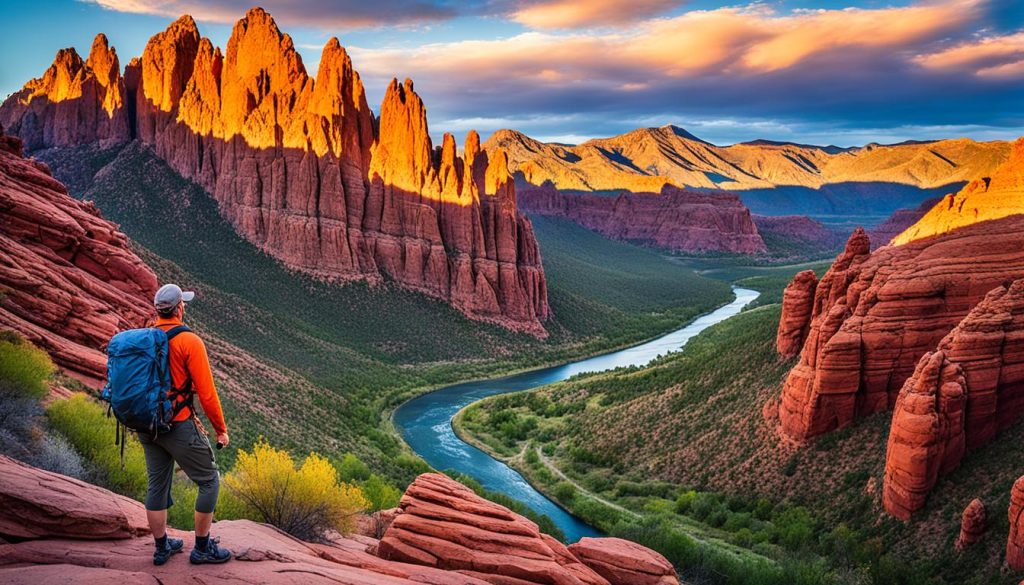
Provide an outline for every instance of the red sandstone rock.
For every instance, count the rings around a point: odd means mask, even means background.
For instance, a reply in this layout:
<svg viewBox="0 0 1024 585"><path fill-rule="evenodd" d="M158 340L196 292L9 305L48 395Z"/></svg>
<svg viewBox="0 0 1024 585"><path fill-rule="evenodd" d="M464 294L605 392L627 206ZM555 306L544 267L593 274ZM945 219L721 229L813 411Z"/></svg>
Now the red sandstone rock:
<svg viewBox="0 0 1024 585"><path fill-rule="evenodd" d="M72 199L61 184L52 177L45 165L18 155L20 148L7 136L0 151L0 243L0 328L14 329L49 352L58 365L94 384L106 377L106 359L100 350L117 331L143 325L152 312L150 303L157 284L156 276L127 246L126 238L115 225L103 219L93 205Z"/></svg>
<svg viewBox="0 0 1024 585"><path fill-rule="evenodd" d="M400 502L403 513L397 516L380 541L378 554L385 559L407 562L463 572L497 585L554 584L608 584L605 579L577 560L564 545L539 531L537 525L523 517L478 496L461 484L439 474L422 474L410 485Z"/></svg>
<svg viewBox="0 0 1024 585"><path fill-rule="evenodd" d="M975 497L965 509L962 515L961 531L955 545L956 551L961 551L980 541L987 529L987 516L986 509L983 502Z"/></svg>
<svg viewBox="0 0 1024 585"><path fill-rule="evenodd" d="M445 300L469 316L545 337L542 324L550 313L540 253L529 221L519 213L505 157L480 152L478 136L460 160L450 139L436 158L427 127L425 108L410 82L390 84L377 121L369 108L361 80L345 50L332 38L324 48L315 80L308 75L293 42L263 9L253 8L234 26L224 55L207 39L201 38L192 17L184 16L150 39L141 58L130 63L119 86L135 109L134 133L180 174L197 182L218 201L220 211L243 236L290 267L328 279L381 281L384 274L402 285ZM35 126L67 124L63 110L26 110L24 92L56 91L69 83L34 81L0 108L0 120L33 139L29 148L95 142L90 132L37 134ZM89 69L63 53L45 79L74 76ZM109 71L109 61L96 57L96 70ZM127 119L127 107L114 109L117 119Z"/></svg>
<svg viewBox="0 0 1024 585"><path fill-rule="evenodd" d="M67 146L95 142L105 146L126 142L130 139L127 111L124 107L126 96L115 49L109 47L106 36L100 33L94 40L89 57L84 62L73 48L60 49L54 62L42 77L29 81L23 89L8 97L0 111L0 123L9 132L22 138L29 150L53 146Z"/></svg>
<svg viewBox="0 0 1024 585"><path fill-rule="evenodd" d="M898 398L894 411L886 458L886 470L883 485L883 505L890 514L903 520L909 519L912 513L923 506L928 493L934 485L939 475L950 472L958 466L965 449L963 426L966 395L964 374L959 365L950 361L941 350L924 355L912 377L907 380Z"/></svg>
<svg viewBox="0 0 1024 585"><path fill-rule="evenodd" d="M100 540L129 538L148 534L149 530L144 510L137 502L73 478L41 470L0 455L0 476L4 477L0 485L0 535L22 539L51 538L66 538Z"/></svg>
<svg viewBox="0 0 1024 585"><path fill-rule="evenodd" d="M901 393L894 413L886 464L886 481L884 499L888 511L902 518L919 509L938 476L947 473L957 466L966 449L975 449L990 442L997 434L1024 416L1024 280L1016 280L1008 286L997 286L939 343L936 355L942 355L948 365L958 371L959 378L949 386L941 389L942 399L934 400L923 410L923 404ZM903 393L925 387L936 398L938 394L934 372L920 366L904 387ZM908 487L907 474L917 477L908 481L916 487ZM920 420L921 415L929 417L930 423Z"/></svg>
<svg viewBox="0 0 1024 585"><path fill-rule="evenodd" d="M1011 493L1008 514L1010 527L1007 544L1006 560L1011 569L1018 571L1024 571L1024 477L1020 477L1014 484Z"/></svg>
<svg viewBox="0 0 1024 585"><path fill-rule="evenodd" d="M809 328L814 305L815 291L818 281L816 274L811 270L806 270L796 274L783 293L782 311L776 339L777 351L784 357L793 357L799 353Z"/></svg>
<svg viewBox="0 0 1024 585"><path fill-rule="evenodd" d="M720 251L747 254L763 253L766 249L749 212L736 195L721 193L698 193L667 186L659 193L622 193L616 197L560 193L548 184L542 187L526 189L519 193L520 207L528 213L569 219L610 238L635 242L675 251L692 252Z"/></svg>
<svg viewBox="0 0 1024 585"><path fill-rule="evenodd" d="M790 246L798 250L793 256L804 256L808 257L820 254L832 253L841 248L844 242L845 233L835 228L828 227L818 221L804 215L782 216L772 216L752 215L753 220L762 238L769 239ZM777 252L774 248L768 252Z"/></svg>
<svg viewBox="0 0 1024 585"><path fill-rule="evenodd" d="M670 562L658 553L630 541L617 538L583 538L579 542L569 545L569 550L574 556L603 577L612 585L678 585L678 580L674 569Z"/></svg>
<svg viewBox="0 0 1024 585"><path fill-rule="evenodd" d="M939 236L896 246L886 246L870 254L868 237L859 230L816 289L810 328L797 365L790 373L783 388L781 415L783 433L798 442L850 424L858 417L891 408L918 360L929 351L993 288L1024 275L1024 216L1013 216L1002 219L973 224ZM1007 162L999 173L1019 174L1024 169Z"/></svg>

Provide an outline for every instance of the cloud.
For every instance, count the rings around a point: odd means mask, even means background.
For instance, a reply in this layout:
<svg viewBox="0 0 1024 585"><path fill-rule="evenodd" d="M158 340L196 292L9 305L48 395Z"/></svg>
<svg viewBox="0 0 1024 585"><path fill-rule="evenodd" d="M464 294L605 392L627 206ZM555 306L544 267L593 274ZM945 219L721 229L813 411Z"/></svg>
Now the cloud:
<svg viewBox="0 0 1024 585"><path fill-rule="evenodd" d="M1024 31L1012 34L984 37L959 44L934 53L919 56L915 59L919 64L931 70L960 72L984 77L999 78L1013 78L1024 79Z"/></svg>
<svg viewBox="0 0 1024 585"><path fill-rule="evenodd" d="M529 27L537 29L561 29L628 24L665 12L681 4L682 0L634 0L630 2L624 2L620 0L543 0L520 6L511 13L511 17L516 21Z"/></svg>
<svg viewBox="0 0 1024 585"><path fill-rule="evenodd" d="M369 2L362 0L262 0L261 5L285 26L306 26L321 29L343 30L364 27L390 25L414 25L450 19L458 13L451 5L423 0L376 0ZM190 14L199 21L233 24L253 5L253 0L79 0L119 12L177 17L183 14Z"/></svg>
<svg viewBox="0 0 1024 585"><path fill-rule="evenodd" d="M781 11L765 4L688 11L675 16L651 18L625 27L569 31L532 31L501 39L446 42L399 49L349 47L371 95L392 77L414 77L435 121L497 117L527 120L523 126L543 135L593 135L625 129L626 120L648 112L665 112L664 122L719 118L772 120L782 124L813 121L840 134L853 129L946 127L978 124L1022 127L1020 69L1012 54L985 62L984 73L967 76L961 67L938 67L942 54L973 38L987 24L986 3L981 0L939 0L889 8ZM588 116L574 125L530 123L529 116L576 114ZM984 50L995 53L993 42Z"/></svg>

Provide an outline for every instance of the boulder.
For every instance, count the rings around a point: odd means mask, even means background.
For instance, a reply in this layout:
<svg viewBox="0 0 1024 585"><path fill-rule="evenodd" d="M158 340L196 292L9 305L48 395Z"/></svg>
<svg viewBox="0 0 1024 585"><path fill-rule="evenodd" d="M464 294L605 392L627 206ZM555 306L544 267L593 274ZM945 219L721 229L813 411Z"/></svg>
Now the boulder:
<svg viewBox="0 0 1024 585"><path fill-rule="evenodd" d="M567 548L556 540L540 532L536 524L509 510L482 498L463 485L443 475L430 473L421 475L410 485L400 502L401 514L397 516L380 541L377 554L385 559L459 571L496 585L524 585L528 583L552 585L574 584L607 585L608 581L574 557Z"/></svg>
<svg viewBox="0 0 1024 585"><path fill-rule="evenodd" d="M955 544L956 551L962 551L981 540L987 528L987 513L983 502L976 498L969 503L963 512L962 517L960 534Z"/></svg>
<svg viewBox="0 0 1024 585"><path fill-rule="evenodd" d="M672 564L660 554L636 543L618 538L593 538L585 537L576 543L569 545L569 551L586 565L606 579L612 585L678 585L679 582Z"/></svg>
<svg viewBox="0 0 1024 585"><path fill-rule="evenodd" d="M788 358L798 355L809 327L812 314L816 288L818 281L816 274L811 270L806 270L798 273L786 287L783 294L782 311L776 338L776 348L780 355Z"/></svg>
<svg viewBox="0 0 1024 585"><path fill-rule="evenodd" d="M1024 475L1014 483L1011 491L1008 515L1010 526L1007 544L1006 559L1010 568L1016 571L1024 571Z"/></svg>
<svg viewBox="0 0 1024 585"><path fill-rule="evenodd" d="M98 540L125 539L148 534L149 530L144 509L138 502L76 479L39 469L0 455L0 476L4 477L0 485L0 536L17 539L64 538Z"/></svg>

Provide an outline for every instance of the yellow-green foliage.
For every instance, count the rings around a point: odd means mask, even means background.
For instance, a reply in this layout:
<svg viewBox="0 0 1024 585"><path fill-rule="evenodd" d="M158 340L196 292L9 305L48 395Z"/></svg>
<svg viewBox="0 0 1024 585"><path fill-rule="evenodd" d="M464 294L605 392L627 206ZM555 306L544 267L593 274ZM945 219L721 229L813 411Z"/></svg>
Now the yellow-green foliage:
<svg viewBox="0 0 1024 585"><path fill-rule="evenodd" d="M30 397L39 398L45 395L48 389L46 381L55 372L55 367L46 352L36 347L15 332L3 330L0 334L0 383L11 386L15 390L21 392Z"/></svg>
<svg viewBox="0 0 1024 585"><path fill-rule="evenodd" d="M322 538L325 532L332 529L344 533L351 532L354 527L354 516L370 505L359 488L339 481L337 471L326 459L312 452L298 468L288 452L274 448L261 439L250 452L240 449L233 470L225 476L225 508L230 512L272 524L303 540L314 540Z"/></svg>
<svg viewBox="0 0 1024 585"><path fill-rule="evenodd" d="M115 418L106 416L105 408L85 394L77 393L68 399L56 401L47 408L47 415L52 426L64 435L79 453L98 468L105 476L107 486L115 491L140 500L145 496L147 484L147 472L143 450L133 433L128 432L125 447L124 469L121 468L120 447L115 444Z"/></svg>

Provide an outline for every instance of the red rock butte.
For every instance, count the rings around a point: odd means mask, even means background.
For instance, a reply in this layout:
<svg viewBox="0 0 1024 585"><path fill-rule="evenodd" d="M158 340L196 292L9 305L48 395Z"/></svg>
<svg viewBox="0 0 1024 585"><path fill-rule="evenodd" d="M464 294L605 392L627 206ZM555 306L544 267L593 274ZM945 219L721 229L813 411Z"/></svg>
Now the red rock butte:
<svg viewBox="0 0 1024 585"><path fill-rule="evenodd" d="M728 252L742 254L757 254L767 250L749 211L736 195L721 193L702 193L682 190L666 184L659 193L621 193L615 197L581 194L563 194L549 185L523 190L520 194L520 205L523 210L532 214L565 218L613 239L635 242L673 251L698 252Z"/></svg>
<svg viewBox="0 0 1024 585"><path fill-rule="evenodd" d="M157 288L156 275L127 247L127 238L91 204L73 199L62 184L52 177L46 165L22 156L20 139L4 135L0 128L0 242L0 288L4 296L0 311L0 329L15 329L32 342L47 350L59 365L91 385L98 385L106 376L106 356L96 349L105 345L112 335L124 329L143 326L152 311L151 299Z"/></svg>
<svg viewBox="0 0 1024 585"><path fill-rule="evenodd" d="M268 12L254 7L234 26L225 53L201 36L191 16L184 16L150 39L141 57L132 59L121 76L116 53L99 34L88 60L83 63L73 49L62 49L50 69L0 105L0 123L25 140L28 149L98 143L103 147L140 139L182 176L194 180L215 198L223 215L241 235L289 267L324 279L382 281L385 275L401 285L447 301L468 316L541 336L550 311L541 257L530 221L518 211L504 152L482 152L476 132L470 132L461 158L450 135L435 150L428 132L425 107L410 81L390 83L377 119L368 106L362 82L344 48L333 38L325 45L315 79L308 75L290 36L281 33Z"/></svg>
<svg viewBox="0 0 1024 585"><path fill-rule="evenodd" d="M1024 416L1024 280L1016 280L1010 286L996 286L938 345L937 350L924 356L900 393L894 410L887 452L883 496L883 503L887 511L899 518L905 519L924 506L925 499L939 477L948 473L959 465L965 453L985 445Z"/></svg>

